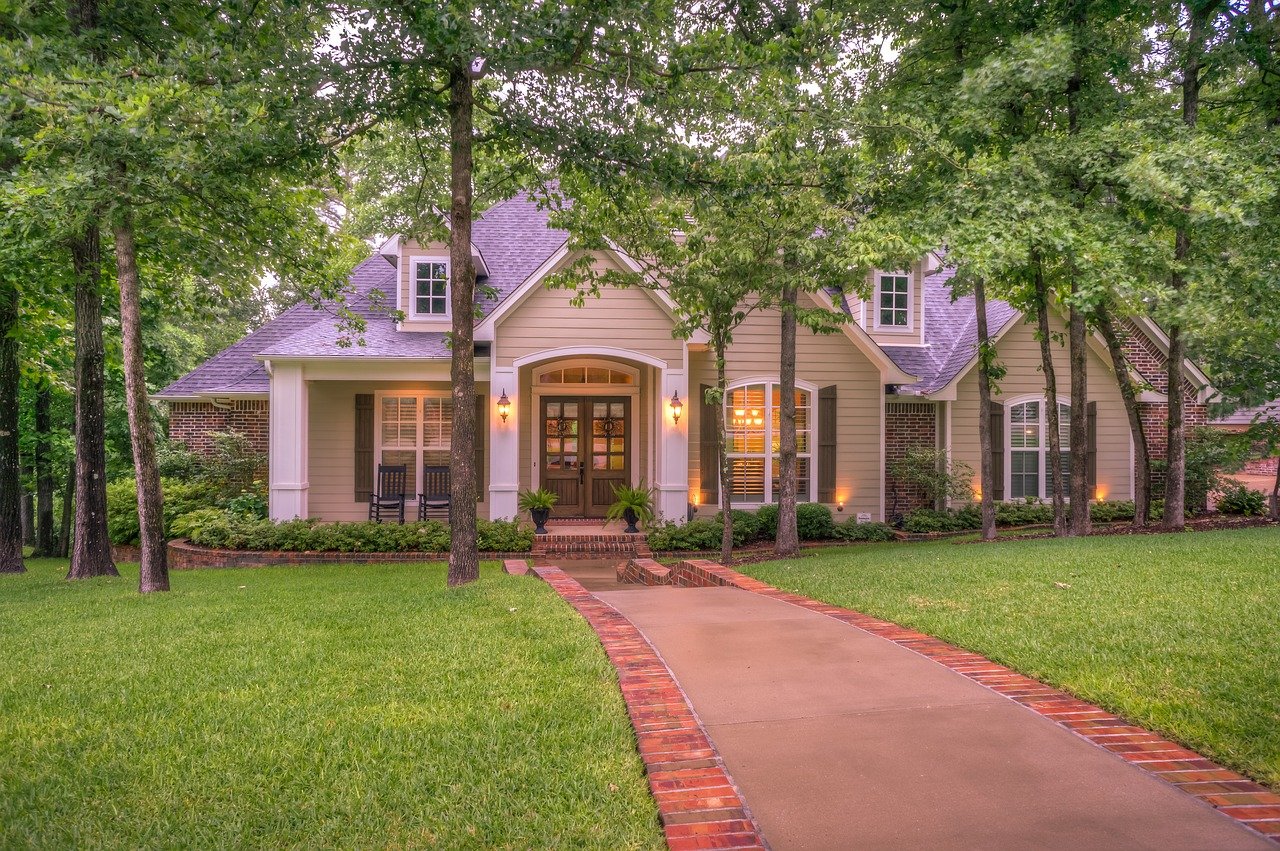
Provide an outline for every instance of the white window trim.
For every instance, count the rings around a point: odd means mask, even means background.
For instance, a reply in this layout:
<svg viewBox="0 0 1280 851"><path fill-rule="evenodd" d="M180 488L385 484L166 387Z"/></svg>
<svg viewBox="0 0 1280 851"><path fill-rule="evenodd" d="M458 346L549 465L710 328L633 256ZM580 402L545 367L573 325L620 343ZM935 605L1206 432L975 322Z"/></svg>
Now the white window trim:
<svg viewBox="0 0 1280 851"><path fill-rule="evenodd" d="M731 382L725 389L726 396L723 402L727 435L728 396L733 390L752 385L765 385L764 445L767 449L764 453L766 464L764 479L764 499L760 502L749 502L733 501L730 494L730 508L749 509L776 503L772 485L771 463L772 457L772 413L769 407L772 403L772 386L781 384L777 377L754 377ZM808 458L810 463L808 502L817 502L817 422L818 386L809 382L797 379L795 383L797 389L809 393L809 452L797 453L797 458ZM756 453L740 454L726 453L728 458L745 457L758 457Z"/></svg>
<svg viewBox="0 0 1280 851"><path fill-rule="evenodd" d="M394 390L375 391L375 445L373 463L373 482L376 489L378 480L377 473L383 454L383 399L388 397L393 398L407 398L412 397L418 399L415 435L415 444L414 493L406 494L406 504L416 505L418 501L418 492L422 485L423 452L424 409L423 400L429 398L452 399L452 394L446 391ZM408 451L396 446L396 451ZM453 438L450 433L450 445Z"/></svg>
<svg viewBox="0 0 1280 851"><path fill-rule="evenodd" d="M574 389L584 389L595 395L606 395L616 390L618 395L637 395L640 384L640 371L633 367L610 360L583 358L565 360L551 361L534 365L532 370L533 386L542 390L547 395L574 395ZM603 368L630 375L632 379L632 384L610 384L593 383L571 384L542 383L537 380L541 373L549 371L568 369L577 367L592 368Z"/></svg>
<svg viewBox="0 0 1280 851"><path fill-rule="evenodd" d="M1013 447L1011 446L1012 422L1011 412L1013 408L1031 401L1041 402L1041 411L1042 445L1039 449L1039 495L1035 498L1040 502L1048 502L1052 497L1047 488L1048 483L1046 473L1049 452L1047 414L1044 404L1046 400L1044 393L1024 395L1012 398L1004 403L1005 414L1004 418L1005 432L1002 438L1002 450L1004 454L1004 484L1005 502L1023 501L1023 497L1015 498L1012 494L1012 457ZM1070 407L1070 397L1057 396L1057 401L1060 406ZM1070 502L1069 495L1064 489L1064 500ZM1066 454L1071 451L1066 446Z"/></svg>
<svg viewBox="0 0 1280 851"><path fill-rule="evenodd" d="M873 328L876 332L895 334L915 334L915 306L916 286L915 277L910 270L902 271L893 271L877 270L874 274L874 283L872 301L868 306L872 313ZM907 325L883 325L880 318L881 302L881 277L905 277L907 282Z"/></svg>
<svg viewBox="0 0 1280 851"><path fill-rule="evenodd" d="M413 256L411 260L410 278L408 284L409 309L405 312L408 318L419 321L452 322L451 262L449 258L434 256ZM427 264L444 264L446 285L445 290L445 313L441 314L433 313L420 313L417 309L417 293L418 271L421 266Z"/></svg>

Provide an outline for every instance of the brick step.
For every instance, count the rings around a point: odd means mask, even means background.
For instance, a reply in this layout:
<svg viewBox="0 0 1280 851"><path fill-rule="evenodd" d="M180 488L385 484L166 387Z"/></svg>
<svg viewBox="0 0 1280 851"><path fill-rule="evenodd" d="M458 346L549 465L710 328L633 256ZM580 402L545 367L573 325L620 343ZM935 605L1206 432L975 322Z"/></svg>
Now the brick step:
<svg viewBox="0 0 1280 851"><path fill-rule="evenodd" d="M541 536L536 539L531 554L536 557L590 558L603 556L648 557L652 555L643 534L615 534L611 535L553 535Z"/></svg>

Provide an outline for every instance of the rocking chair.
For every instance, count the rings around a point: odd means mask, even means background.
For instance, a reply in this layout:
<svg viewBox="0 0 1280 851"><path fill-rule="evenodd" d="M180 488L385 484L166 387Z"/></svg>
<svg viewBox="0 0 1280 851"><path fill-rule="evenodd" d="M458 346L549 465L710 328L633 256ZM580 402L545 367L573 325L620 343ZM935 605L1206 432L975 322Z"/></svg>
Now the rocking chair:
<svg viewBox="0 0 1280 851"><path fill-rule="evenodd" d="M418 521L428 520L429 513L441 516L448 522L451 518L451 487L450 468L446 466L423 466L422 491L418 496Z"/></svg>
<svg viewBox="0 0 1280 851"><path fill-rule="evenodd" d="M371 495L369 505L369 521L382 523L385 515L388 519L394 517L399 524L404 524L405 488L407 469L406 465L379 465L377 475L377 488Z"/></svg>

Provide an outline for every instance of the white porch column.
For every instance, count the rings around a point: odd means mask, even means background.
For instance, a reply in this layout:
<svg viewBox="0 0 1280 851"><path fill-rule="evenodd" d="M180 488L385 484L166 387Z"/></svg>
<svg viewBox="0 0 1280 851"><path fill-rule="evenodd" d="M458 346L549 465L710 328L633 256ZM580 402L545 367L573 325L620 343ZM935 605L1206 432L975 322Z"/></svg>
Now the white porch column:
<svg viewBox="0 0 1280 851"><path fill-rule="evenodd" d="M269 415L269 506L271 519L278 521L308 517L308 394L301 364L271 364Z"/></svg>
<svg viewBox="0 0 1280 851"><path fill-rule="evenodd" d="M688 415L695 403L689 399L688 369L667 369L659 369L660 376L658 384L660 391L658 409L660 420L654 428L658 478L657 485L657 515L664 520L685 523L689 503L688 480ZM673 422L672 396L677 394L683 405L679 422Z"/></svg>
<svg viewBox="0 0 1280 851"><path fill-rule="evenodd" d="M490 515L492 519L515 519L518 514L517 503L519 480L519 420L526 413L520 410L519 368L493 366L490 375L490 417L489 487ZM505 392L510 402L510 414L505 424L497 412L498 401Z"/></svg>

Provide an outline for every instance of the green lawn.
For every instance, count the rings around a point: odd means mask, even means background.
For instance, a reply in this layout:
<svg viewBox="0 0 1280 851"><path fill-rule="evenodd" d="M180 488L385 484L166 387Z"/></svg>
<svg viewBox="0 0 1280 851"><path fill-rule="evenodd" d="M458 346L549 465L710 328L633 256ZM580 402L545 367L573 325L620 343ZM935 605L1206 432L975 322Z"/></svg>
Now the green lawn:
<svg viewBox="0 0 1280 851"><path fill-rule="evenodd" d="M970 543L882 544L823 551L797 560L748 565L741 569L775 586L904 624L975 651L1159 731L1271 786L1280 789L1280 528L1233 531L974 544Z"/></svg>
<svg viewBox="0 0 1280 851"><path fill-rule="evenodd" d="M136 593L136 566L127 565L123 579L64 582L65 562L29 561L29 574L0 580L0 847L544 847L661 848L662 837L614 675L590 628L537 579L508 577L486 564L480 583L446 592L442 565L348 566L183 572L173 575L174 592L143 598Z"/></svg>

